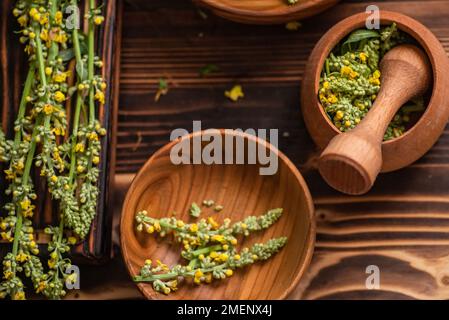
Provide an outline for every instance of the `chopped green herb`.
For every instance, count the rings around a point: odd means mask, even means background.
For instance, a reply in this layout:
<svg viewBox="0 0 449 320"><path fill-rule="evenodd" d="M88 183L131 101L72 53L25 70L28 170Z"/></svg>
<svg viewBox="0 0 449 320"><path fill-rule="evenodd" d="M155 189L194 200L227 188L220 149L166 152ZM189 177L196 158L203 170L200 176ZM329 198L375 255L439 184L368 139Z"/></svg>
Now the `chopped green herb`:
<svg viewBox="0 0 449 320"><path fill-rule="evenodd" d="M343 132L353 129L366 115L374 103L381 86L381 74L379 68L380 60L390 49L399 44L412 43L411 38L397 28L396 24L378 30L359 29L353 32L339 45L333 51L326 60L323 69L322 76L320 80L319 99L330 119L339 130ZM406 125L411 119L406 113L422 111L424 104L421 98L420 107L416 102L412 101L399 110L397 114L390 123L384 136L384 140L389 140L402 135L406 129Z"/></svg>
<svg viewBox="0 0 449 320"><path fill-rule="evenodd" d="M215 204L214 200L205 200L202 202L203 206L210 207L211 207Z"/></svg>
<svg viewBox="0 0 449 320"><path fill-rule="evenodd" d="M191 208L189 210L189 214L193 217L198 218L200 216L201 212L201 208L194 202L191 204Z"/></svg>
<svg viewBox="0 0 449 320"><path fill-rule="evenodd" d="M162 95L166 95L168 92L169 86L168 88L168 83L166 79L161 78L158 83L158 88L154 99L156 103L159 100Z"/></svg>
<svg viewBox="0 0 449 320"><path fill-rule="evenodd" d="M199 73L200 76L203 77L204 77L210 74L218 71L219 69L219 67L217 65L213 64L208 64L200 68Z"/></svg>

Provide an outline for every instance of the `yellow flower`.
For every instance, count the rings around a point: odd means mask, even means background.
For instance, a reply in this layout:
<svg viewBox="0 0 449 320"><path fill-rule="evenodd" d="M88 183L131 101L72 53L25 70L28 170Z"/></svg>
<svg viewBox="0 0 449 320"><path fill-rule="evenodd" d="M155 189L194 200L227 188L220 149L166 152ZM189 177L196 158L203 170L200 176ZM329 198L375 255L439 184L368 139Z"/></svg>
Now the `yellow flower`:
<svg viewBox="0 0 449 320"><path fill-rule="evenodd" d="M340 110L336 112L336 118L337 120L341 120L344 116L344 112Z"/></svg>
<svg viewBox="0 0 449 320"><path fill-rule="evenodd" d="M240 260L241 256L240 258L240 255L236 254L235 256L234 254L234 259L236 260Z"/></svg>
<svg viewBox="0 0 449 320"><path fill-rule="evenodd" d="M26 26L28 21L28 17L25 15L23 15L18 18L18 22L20 25L20 26L24 27Z"/></svg>
<svg viewBox="0 0 449 320"><path fill-rule="evenodd" d="M244 223L241 224L242 229L247 229L247 225Z"/></svg>
<svg viewBox="0 0 449 320"><path fill-rule="evenodd" d="M154 226L154 227L157 232L161 231L161 227L159 222L157 221L153 224Z"/></svg>
<svg viewBox="0 0 449 320"><path fill-rule="evenodd" d="M6 175L6 179L9 180L13 180L15 177L15 175L11 169L6 169L8 170L4 170L4 172Z"/></svg>
<svg viewBox="0 0 449 320"><path fill-rule="evenodd" d="M35 16L38 12L38 10L34 7L30 9L29 13L30 17L34 17L34 14Z"/></svg>
<svg viewBox="0 0 449 320"><path fill-rule="evenodd" d="M154 232L154 227L150 225L149 224L146 228L146 232L150 234Z"/></svg>
<svg viewBox="0 0 449 320"><path fill-rule="evenodd" d="M348 119L347 122L346 120L344 124L345 126L346 127L350 127L351 125L351 123Z"/></svg>
<svg viewBox="0 0 449 320"><path fill-rule="evenodd" d="M293 21L286 23L286 25L285 26L287 30L292 31L296 31L301 27L301 23L297 21Z"/></svg>
<svg viewBox="0 0 449 320"><path fill-rule="evenodd" d="M5 230L7 229L7 224L5 222L1 222L3 223L0 223L0 229Z"/></svg>
<svg viewBox="0 0 449 320"><path fill-rule="evenodd" d="M75 146L75 152L78 152L83 153L85 150L85 145L82 143L77 143Z"/></svg>
<svg viewBox="0 0 449 320"><path fill-rule="evenodd" d="M39 22L42 25L44 25L48 23L48 14L43 14L40 19Z"/></svg>
<svg viewBox="0 0 449 320"><path fill-rule="evenodd" d="M15 293L13 297L13 300L25 300L25 293L22 291L18 291L20 292Z"/></svg>
<svg viewBox="0 0 449 320"><path fill-rule="evenodd" d="M205 256L202 254L201 253L198 257L198 259L202 261L203 260L205 259Z"/></svg>
<svg viewBox="0 0 449 320"><path fill-rule="evenodd" d="M231 269L227 269L225 272L226 276L231 277L233 275L233 271Z"/></svg>
<svg viewBox="0 0 449 320"><path fill-rule="evenodd" d="M56 183L58 181L58 177L56 175L52 175L51 177L51 181L54 183Z"/></svg>
<svg viewBox="0 0 449 320"><path fill-rule="evenodd" d="M52 68L48 67L46 67L45 69L45 73L48 77L49 76L51 75L53 71Z"/></svg>
<svg viewBox="0 0 449 320"><path fill-rule="evenodd" d="M212 241L221 242L225 241L224 240L224 236L222 235L213 235L211 238Z"/></svg>
<svg viewBox="0 0 449 320"><path fill-rule="evenodd" d="M107 84L104 82L102 82L100 86L101 89L104 90L107 88Z"/></svg>
<svg viewBox="0 0 449 320"><path fill-rule="evenodd" d="M55 82L61 83L66 81L68 74L65 72L59 72L55 74L53 78Z"/></svg>
<svg viewBox="0 0 449 320"><path fill-rule="evenodd" d="M64 32L60 31L55 37L54 35L54 41L59 43L63 44L67 42L68 38L66 34Z"/></svg>
<svg viewBox="0 0 449 320"><path fill-rule="evenodd" d="M146 259L144 263L146 264L144 265L151 265L152 264L152 260L148 259Z"/></svg>
<svg viewBox="0 0 449 320"><path fill-rule="evenodd" d="M60 102L60 103L64 101L66 97L65 97L64 93L63 93L60 91L56 91L54 95L54 99L58 102Z"/></svg>
<svg viewBox="0 0 449 320"><path fill-rule="evenodd" d="M47 115L48 115L52 114L54 109L52 105L48 104L46 104L43 109L43 112Z"/></svg>
<svg viewBox="0 0 449 320"><path fill-rule="evenodd" d="M31 39L35 39L36 35L34 32L30 32L29 34L29 38Z"/></svg>
<svg viewBox="0 0 449 320"><path fill-rule="evenodd" d="M19 160L14 166L18 171L22 171L24 167L24 165L23 160Z"/></svg>
<svg viewBox="0 0 449 320"><path fill-rule="evenodd" d="M180 229L181 228L184 226L184 222L180 220L177 221L177 225Z"/></svg>
<svg viewBox="0 0 449 320"><path fill-rule="evenodd" d="M208 255L213 259L214 259L218 257L219 255L217 252L213 251Z"/></svg>
<svg viewBox="0 0 449 320"><path fill-rule="evenodd" d="M224 262L226 262L228 259L228 255L224 253L222 253L221 255L220 253L219 259Z"/></svg>
<svg viewBox="0 0 449 320"><path fill-rule="evenodd" d="M31 202L28 198L24 198L20 203L20 205L22 209L22 210L26 210L30 207L31 203Z"/></svg>
<svg viewBox="0 0 449 320"><path fill-rule="evenodd" d="M327 89L328 87L329 89L329 82L327 81L326 80L323 84L323 88Z"/></svg>
<svg viewBox="0 0 449 320"><path fill-rule="evenodd" d="M366 54L363 52L362 51L359 55L359 57L362 62L366 62L367 58Z"/></svg>
<svg viewBox="0 0 449 320"><path fill-rule="evenodd" d="M95 16L94 19L94 23L97 25L101 25L103 23L104 19L104 17L102 16Z"/></svg>
<svg viewBox="0 0 449 320"><path fill-rule="evenodd" d="M230 247L226 244L222 246L223 250L227 251L229 248Z"/></svg>
<svg viewBox="0 0 449 320"><path fill-rule="evenodd" d="M56 127L52 129L52 131L55 135L60 136L66 135L65 134L65 130L63 128L59 127Z"/></svg>
<svg viewBox="0 0 449 320"><path fill-rule="evenodd" d="M105 102L105 96L103 92L101 91L96 91L95 98L97 100L102 104L106 103Z"/></svg>
<svg viewBox="0 0 449 320"><path fill-rule="evenodd" d="M88 134L88 139L92 141L96 141L98 140L98 136L96 132L91 132L93 133Z"/></svg>
<svg viewBox="0 0 449 320"><path fill-rule="evenodd" d="M48 260L48 265L50 269L54 269L56 265L56 261L52 259Z"/></svg>
<svg viewBox="0 0 449 320"><path fill-rule="evenodd" d="M232 245L236 245L237 243L237 239L233 238L235 239L233 239L230 241Z"/></svg>
<svg viewBox="0 0 449 320"><path fill-rule="evenodd" d="M85 166L79 165L77 167L77 172L80 173L84 172L85 168L83 167Z"/></svg>
<svg viewBox="0 0 449 320"><path fill-rule="evenodd" d="M234 85L231 90L227 91L225 91L225 96L231 100L235 102L240 98L243 98L244 96L243 90L241 85Z"/></svg>
<svg viewBox="0 0 449 320"><path fill-rule="evenodd" d="M43 29L40 34L40 36L41 40L46 41L48 41L49 37L48 36L48 31L47 29Z"/></svg>
<svg viewBox="0 0 449 320"><path fill-rule="evenodd" d="M190 231L192 232L196 232L198 231L198 227L197 224L194 223L190 225Z"/></svg>
<svg viewBox="0 0 449 320"><path fill-rule="evenodd" d="M75 237L71 236L69 238L68 236L68 240L67 238L69 244L72 245L76 244L77 240Z"/></svg>
<svg viewBox="0 0 449 320"><path fill-rule="evenodd" d="M342 66L344 67L341 67L340 72L342 75L348 75L353 71L350 67L346 66Z"/></svg>
<svg viewBox="0 0 449 320"><path fill-rule="evenodd" d="M35 21L40 22L41 18L41 14L39 13L37 13L32 16L32 17Z"/></svg>
<svg viewBox="0 0 449 320"><path fill-rule="evenodd" d="M212 275L213 274L209 273L205 276L205 282L207 283L211 283L212 281Z"/></svg>
<svg viewBox="0 0 449 320"><path fill-rule="evenodd" d="M25 262L28 258L28 255L24 254L26 253L20 252L19 252L16 257L16 261L17 261L21 263Z"/></svg>
<svg viewBox="0 0 449 320"><path fill-rule="evenodd" d="M92 163L96 165L99 164L100 160L101 159L97 156L94 156L92 160Z"/></svg>
<svg viewBox="0 0 449 320"><path fill-rule="evenodd" d="M356 79L354 78L358 77L359 74L357 72L353 71L351 71L349 75L351 79Z"/></svg>
<svg viewBox="0 0 449 320"><path fill-rule="evenodd" d="M215 221L213 217L208 217L208 219L207 219L209 224L211 225L213 229L217 229L219 226L219 224Z"/></svg>
<svg viewBox="0 0 449 320"><path fill-rule="evenodd" d="M39 293L43 291L46 287L46 283L45 281L41 281L40 283L39 281L39 285L37 289L36 288L36 293Z"/></svg>
<svg viewBox="0 0 449 320"><path fill-rule="evenodd" d="M61 24L62 23L63 13L61 11L57 11L55 14L55 21L57 24Z"/></svg>

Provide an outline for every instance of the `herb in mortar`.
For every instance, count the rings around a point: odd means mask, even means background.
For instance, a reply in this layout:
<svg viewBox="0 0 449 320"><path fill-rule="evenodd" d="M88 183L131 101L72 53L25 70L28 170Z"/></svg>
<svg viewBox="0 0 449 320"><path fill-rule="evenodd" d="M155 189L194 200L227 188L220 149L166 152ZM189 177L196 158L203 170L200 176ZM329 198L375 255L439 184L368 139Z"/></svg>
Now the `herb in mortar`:
<svg viewBox="0 0 449 320"><path fill-rule="evenodd" d="M343 132L353 129L365 116L372 106L380 89L381 83L381 76L379 65L381 59L389 50L399 44L409 43L413 42L409 36L397 29L396 23L378 30L359 29L353 32L339 45L333 51L325 61L320 82L319 99L327 114L337 128ZM422 97L410 102L399 110L389 125L383 139L388 140L401 136L410 120L410 113L424 111L424 104Z"/></svg>

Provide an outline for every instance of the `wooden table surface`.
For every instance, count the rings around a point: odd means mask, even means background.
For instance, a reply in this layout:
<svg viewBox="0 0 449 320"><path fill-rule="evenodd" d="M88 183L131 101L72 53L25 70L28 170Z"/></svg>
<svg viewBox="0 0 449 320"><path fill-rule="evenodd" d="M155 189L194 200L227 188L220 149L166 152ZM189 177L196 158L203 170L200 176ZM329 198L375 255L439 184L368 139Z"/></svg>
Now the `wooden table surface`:
<svg viewBox="0 0 449 320"><path fill-rule="evenodd" d="M449 133L447 129L429 153L416 163L400 171L381 175L372 190L364 196L354 197L339 194L328 187L314 168L317 152L303 124L299 106L300 84L306 60L315 43L328 28L346 16L363 11L368 4L377 4L381 9L401 12L417 19L429 27L449 51L449 1L438 0L416 1L343 1L333 9L303 22L300 31L287 31L284 26L253 26L241 25L208 15L206 19L187 0L126 0L123 6L118 131L116 155L117 172L116 176L115 217L119 216L121 203L134 174L150 155L168 141L171 130L183 127L191 131L193 120L202 120L203 128L280 128L280 148L299 168L310 187L316 207L316 217L318 222L316 251L310 268L291 299L449 299ZM108 265L82 268L81 281L82 290L71 295L83 298L131 298L142 297L128 277L117 246L115 258ZM368 290L365 286L367 265L377 265L380 270L380 290ZM236 83L243 85L246 97L235 104L225 99L223 92ZM153 98L160 78L169 79L169 92L156 103ZM198 77L199 68L207 64L216 64L220 70L206 77ZM118 230L116 221L114 240L118 246Z"/></svg>

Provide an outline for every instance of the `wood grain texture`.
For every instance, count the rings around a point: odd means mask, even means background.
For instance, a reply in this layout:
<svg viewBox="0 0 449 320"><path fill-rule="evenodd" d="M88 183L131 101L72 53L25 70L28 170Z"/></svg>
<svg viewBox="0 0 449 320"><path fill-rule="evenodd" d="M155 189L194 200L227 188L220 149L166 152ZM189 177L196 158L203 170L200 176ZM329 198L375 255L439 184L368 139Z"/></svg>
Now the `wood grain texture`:
<svg viewBox="0 0 449 320"><path fill-rule="evenodd" d="M283 208L284 212L279 220L268 229L254 234L244 239L239 236L240 245L238 250L282 236L288 237L288 242L282 250L270 259L236 271L234 276L226 280L214 282L210 285L196 286L191 283L184 283L179 286L179 290L167 296L154 291L151 283L139 283L138 287L148 299L283 299L295 288L308 266L313 252L315 236L314 208L308 188L296 167L287 158L271 145L250 135L242 133L227 133L216 130L212 133L198 132L169 143L154 154L138 173L127 193L123 207L121 221L121 242L124 259L132 276L138 275L145 259L160 260L169 265L181 264L185 265L185 260L181 258L179 250L172 239L154 239L154 235L143 234L136 231L135 213L146 209L151 217L162 218L173 212L177 213L176 218L185 221L194 222L189 215L189 209L192 202L200 203L205 199L212 199L225 208L218 214L211 209L204 209L201 218L213 217L221 224L226 216L233 222L240 221L251 215L259 215L275 208ZM245 159L248 159L249 144L254 144L258 150L279 156L278 171L273 175L262 175L258 172L265 166L261 164L229 165L173 165L171 158L172 147L176 145L192 148L194 139L201 139L202 135L209 137L233 140L233 154L237 155L236 144L238 139L245 143ZM194 148L189 157L195 157ZM223 143L222 155L226 153Z"/></svg>
<svg viewBox="0 0 449 320"><path fill-rule="evenodd" d="M87 239L78 245L74 250L74 258L76 262L97 262L110 257L111 245L111 231L112 215L108 213L108 203L110 187L113 181L108 178L114 174L114 163L109 161L111 154L111 145L109 141L113 140L114 133L111 129L111 112L112 108L111 97L113 92L112 88L119 83L112 81L116 56L114 45L116 37L116 0L106 0L103 9L106 18L101 30L98 34L96 46L97 52L104 63L103 76L109 84L106 94L106 102L104 106L99 112L99 119L104 127L108 129L108 134L102 141L102 160L99 166L100 171L99 186L101 191L98 200L98 213L93 222L90 234ZM24 76L27 71L28 63L23 51L23 46L19 41L19 34L15 33L19 28L12 13L14 0L5 0L0 2L1 29L0 36L0 84L1 90L0 111L2 128L10 138L13 133L13 123L22 92ZM59 220L57 208L52 201L51 196L46 190L46 185L41 178L36 169L33 178L38 196L37 209L34 218L34 224L37 233L36 238L39 243L44 243L48 241L48 236L42 231L47 225L53 225ZM2 174L0 180L1 184L0 191L3 195L4 182ZM2 241L1 250L7 250L11 244L5 245ZM3 206L5 199L2 195L0 202Z"/></svg>
<svg viewBox="0 0 449 320"><path fill-rule="evenodd" d="M338 21L355 13L363 12L368 4L377 4L382 9L404 13L426 25L438 38L447 52L449 51L449 1L438 0L420 1L344 1L332 10L303 21L302 29L298 32L289 32L282 26L254 26L240 25L211 16L204 21L191 5L182 0L164 1L127 0L124 7L117 145L117 178L121 182L117 190L117 204L126 191L132 176L155 151L168 142L170 132L176 128L191 128L193 120L201 119L203 128L280 128L279 148L297 165L309 186L315 202L317 220L317 246L311 266L295 291L289 297L293 299L353 299L364 298L419 299L449 299L449 293L449 155L449 131L447 127L439 140L424 157L408 167L395 172L380 175L373 188L367 195L356 197L339 194L326 185L315 168L318 151L305 128L299 108L300 84L303 77L305 64L314 45L325 32ZM381 290L366 290L366 267L372 264L379 266L381 273ZM246 97L237 103L228 102L222 93L237 82L243 85ZM153 99L160 77L169 79L170 92L157 103ZM203 78L198 76L199 68L210 63L216 64L221 70ZM122 297L130 297L130 280ZM92 293L100 290L93 285ZM126 286L122 281L116 285Z"/></svg>
<svg viewBox="0 0 449 320"><path fill-rule="evenodd" d="M283 23L305 18L315 15L333 6L341 0L300 0L294 5L288 5L285 0L260 0L256 1L252 0L195 0L193 2L210 9L214 13L222 17L238 22L256 24L270 24Z"/></svg>

